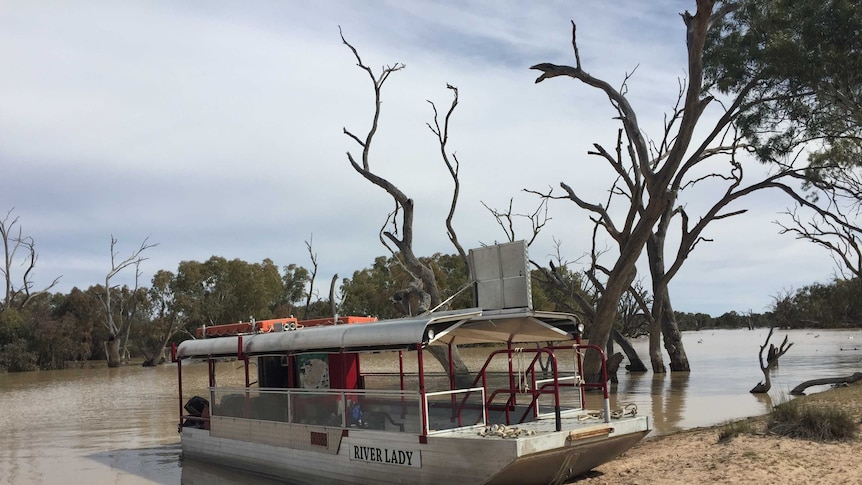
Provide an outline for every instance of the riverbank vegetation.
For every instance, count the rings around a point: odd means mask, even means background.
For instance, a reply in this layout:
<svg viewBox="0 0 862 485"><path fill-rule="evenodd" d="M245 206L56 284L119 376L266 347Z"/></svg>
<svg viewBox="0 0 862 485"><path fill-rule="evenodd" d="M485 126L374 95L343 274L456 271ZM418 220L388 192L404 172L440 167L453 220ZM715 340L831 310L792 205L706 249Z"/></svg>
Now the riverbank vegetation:
<svg viewBox="0 0 862 485"><path fill-rule="evenodd" d="M312 289L312 271L300 265L290 264L280 268L271 260L253 263L214 256L205 262L187 261L181 263L175 272L164 270L157 271L149 287L130 288L125 285L112 292L114 317L132 321L127 334L122 335L126 363L130 359L157 362L164 357L162 342L180 341L190 337L198 326L247 320L251 316L258 320L283 317L314 318L331 315L329 296L322 296ZM11 305L0 313L0 370L17 371L64 368L106 358L104 342L110 338L103 322L105 314L99 297L105 293L101 284L83 290L76 288L67 293L46 293L29 300L26 305ZM838 280L830 284L813 284L775 299L772 310L763 314L729 312L720 316L677 312L677 318L683 330L780 326L788 328L835 328L862 327L862 300L858 299L859 284L858 280ZM404 288L412 278L393 259L380 256L370 266L354 272L352 277L341 280L339 294L344 296L335 302L341 314L375 315L381 318L398 317L400 310L390 298L393 288ZM436 254L422 260L435 271L443 296L448 298L461 289L468 275L459 255ZM572 307L562 306L558 287L543 284L543 275L538 270L534 272L532 291L535 307L542 310L573 311ZM639 336L646 330L645 319L623 301L615 327L627 336ZM469 290L454 297L455 307L469 307L471 296ZM575 285L580 285L579 275L564 267L557 270Z"/></svg>

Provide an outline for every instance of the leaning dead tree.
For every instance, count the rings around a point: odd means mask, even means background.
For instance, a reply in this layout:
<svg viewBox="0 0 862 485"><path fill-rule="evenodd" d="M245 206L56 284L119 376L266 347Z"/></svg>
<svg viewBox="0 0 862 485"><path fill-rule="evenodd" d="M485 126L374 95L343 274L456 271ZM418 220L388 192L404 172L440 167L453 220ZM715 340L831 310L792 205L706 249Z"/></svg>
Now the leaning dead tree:
<svg viewBox="0 0 862 485"><path fill-rule="evenodd" d="M778 359L782 356L792 347L793 343L788 343L788 336L786 336L780 346L776 347L768 342L774 331L774 327L771 327L764 343L760 346L759 357L759 366L764 375L764 381L759 382L755 387L750 390L750 393L767 393L771 388L770 371L778 364ZM767 347L769 344L769 350L765 361L763 354Z"/></svg>
<svg viewBox="0 0 862 485"><path fill-rule="evenodd" d="M429 312L443 305L434 271L414 254L413 246L414 201L388 179L375 172L371 165L371 150L381 114L381 95L383 86L392 74L404 69L405 65L400 63L384 66L378 75L363 62L356 48L345 39L342 32L341 37L343 44L350 49L359 68L367 74L373 85L374 97L374 112L371 125L363 139L344 127L343 132L361 148L361 154L358 159L348 150L347 157L353 169L368 181L382 189L391 196L396 207L387 217L379 233L380 242L390 251L395 261L414 278L406 292L398 292L403 297L418 295L419 305L415 308L408 306L413 314ZM450 117L458 103L458 88L446 85L453 93L454 97L443 124L439 124L436 107L431 103L434 108L434 124L428 126L438 139L442 155L455 184L449 215L446 222L448 236L466 262L466 255L458 242L451 223L456 206L460 187L458 179L458 160L452 154L452 164L446 150ZM452 370L459 385L471 385L469 370L463 362L456 346L452 346L453 369L450 369L448 350L440 346L430 346L429 350L444 368Z"/></svg>
<svg viewBox="0 0 862 485"><path fill-rule="evenodd" d="M531 67L543 73L536 79L537 83L556 77L569 77L606 95L621 126L617 131L615 147L609 149L597 142L588 153L605 161L615 179L609 193L622 203L620 210L611 210L610 201L604 204L583 199L575 188L561 181L563 196L588 213L595 224L616 244L617 258L603 273L603 291L599 298L590 335L591 342L603 347L607 345L616 317L619 300L636 278L636 263L645 248L652 255L651 268L653 287L652 328L650 342L650 358L654 372L665 372L661 349L661 335L673 329L665 324L672 313L666 286L698 243L709 240L702 235L705 225L743 212L727 210L728 204L753 191L771 187L792 192L789 187L780 183L779 178L794 175L792 167L756 184L742 186L742 164L735 159L735 154L743 148L733 129L735 121L762 100L749 101L746 97L757 84L757 79L741 88L735 97L723 106L724 112L713 125L700 130L695 141L695 130L713 97L704 95L703 70L703 54L708 32L715 21L730 12L735 6L726 4L714 12L714 0L696 0L696 14L682 13L687 51L687 82L681 82L679 100L671 115L665 118L663 138L655 144L644 136L635 111L626 96L628 75L619 89L585 71L581 63L574 22L572 25L572 45L576 66L542 63ZM728 186L721 200L694 223L678 199L681 189L702 180L691 174L703 173L701 164L714 157L729 159L731 174L713 173L705 178L728 180ZM681 244L674 255L665 256L664 241L671 220L679 220ZM676 356L679 370L686 370L688 365L678 338L670 334L665 344L670 355ZM585 371L588 379L593 380L599 375L599 361L595 353L588 352Z"/></svg>
<svg viewBox="0 0 862 485"><path fill-rule="evenodd" d="M59 282L60 277L55 278L52 282L43 289L34 291L33 287L32 274L38 259L33 238L29 236L24 236L22 229L18 223L19 217L10 218L14 208L9 210L4 218L0 222L0 241L2 241L4 252L4 262L0 272L3 276L5 287L4 299L0 302L0 313L13 307L20 309L24 307L34 298L49 291ZM21 284L16 283L14 266L17 265L24 268L21 274ZM23 250L23 254L18 253Z"/></svg>
<svg viewBox="0 0 862 485"><path fill-rule="evenodd" d="M536 79L537 83L559 76L569 77L601 91L607 96L623 125L622 133L627 146L625 152L636 170L633 175L616 161L622 161L623 150L616 158L600 146L596 146L597 150L611 155L605 157L621 176L630 180L630 187L634 201L621 226L614 223L606 208L582 199L565 183L561 183L569 198L580 207L592 213L619 246L619 256L605 284L605 291L600 298L596 310L596 317L590 330L591 342L602 347L607 345L616 315L619 300L635 279L636 273L635 265L655 225L671 201L668 187L673 177L687 156L697 122L712 97L702 97L703 50L713 11L713 0L698 0L696 15L687 12L683 17L686 27L689 81L684 99L683 113L667 157L662 161L652 160L635 112L625 95L610 84L587 73L582 66L576 39L576 26L572 21L572 43L576 64L571 66L542 63L531 67L543 73ZM585 370L588 380L595 381L600 372L600 362L596 353L588 352Z"/></svg>

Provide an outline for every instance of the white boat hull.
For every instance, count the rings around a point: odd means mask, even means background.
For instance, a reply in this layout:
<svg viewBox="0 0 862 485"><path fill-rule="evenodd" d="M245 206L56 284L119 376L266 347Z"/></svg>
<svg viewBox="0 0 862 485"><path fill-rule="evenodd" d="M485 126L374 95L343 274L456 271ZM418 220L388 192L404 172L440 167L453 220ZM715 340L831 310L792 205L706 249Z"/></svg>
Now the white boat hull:
<svg viewBox="0 0 862 485"><path fill-rule="evenodd" d="M423 444L416 434L336 428L214 417L213 431L190 428L182 430L182 445L184 457L216 463L279 479L294 484L344 483L363 484L535 484L560 483L614 458L635 444L649 432L647 417L628 418L607 424L597 421L581 423L577 418L564 418L564 431L557 432L550 428L552 420L521 425L524 430L531 429L536 433L515 438L480 437L477 429L464 429L428 436Z"/></svg>

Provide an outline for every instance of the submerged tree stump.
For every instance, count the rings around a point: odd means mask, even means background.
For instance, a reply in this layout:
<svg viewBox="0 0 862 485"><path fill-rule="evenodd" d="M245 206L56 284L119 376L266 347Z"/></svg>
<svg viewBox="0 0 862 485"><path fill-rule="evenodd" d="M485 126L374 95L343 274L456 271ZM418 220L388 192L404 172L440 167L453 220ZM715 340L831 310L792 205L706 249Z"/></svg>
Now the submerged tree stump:
<svg viewBox="0 0 862 485"><path fill-rule="evenodd" d="M762 381L749 391L752 393L766 393L771 389L770 371L778 362L779 357L785 354L794 343L788 343L788 337L786 336L781 345L776 349L774 345L771 346L767 359L766 364L764 364L763 352L765 350L774 331L774 327L770 327L769 332L763 345L760 346L759 357L759 365L764 375L764 381Z"/></svg>

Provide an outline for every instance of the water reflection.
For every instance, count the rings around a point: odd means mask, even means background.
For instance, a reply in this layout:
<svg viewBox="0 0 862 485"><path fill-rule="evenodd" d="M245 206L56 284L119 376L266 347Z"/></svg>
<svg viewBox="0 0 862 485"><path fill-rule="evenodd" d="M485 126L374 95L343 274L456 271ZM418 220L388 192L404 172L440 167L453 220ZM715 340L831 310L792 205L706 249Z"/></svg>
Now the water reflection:
<svg viewBox="0 0 862 485"><path fill-rule="evenodd" d="M664 434L681 430L682 417L685 410L685 400L690 374L686 372L676 372L671 374L659 375L653 375L651 385L653 426Z"/></svg>
<svg viewBox="0 0 862 485"><path fill-rule="evenodd" d="M168 365L155 368L81 369L0 375L0 484L64 483L169 484L267 484L272 482L240 473L180 459L177 429L178 412L176 366ZM612 387L612 409L620 409L627 403L636 403L640 414L652 415L656 434L722 423L732 419L767 413L774 404L785 399L791 388L808 379L852 374L862 363L862 330L776 332L773 338L780 340L787 334L794 345L772 373L773 389L769 395L753 395L748 392L763 377L756 360L767 329L687 332L682 335L693 371L689 373L671 373L664 375L619 373L619 383ZM190 365L184 368L184 397L206 393L206 365ZM219 385L241 385L244 379L242 367L233 362L218 363ZM398 363L395 354L379 354L362 360L363 370L397 371ZM485 349L462 349L470 368L479 368ZM588 398L589 407L601 408L601 396L593 392ZM647 340L633 342L642 357L647 355ZM416 370L415 359L405 359L405 368ZM564 365L571 366L571 359L560 358ZM813 393L825 387L809 389Z"/></svg>

